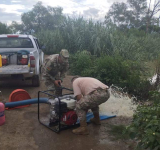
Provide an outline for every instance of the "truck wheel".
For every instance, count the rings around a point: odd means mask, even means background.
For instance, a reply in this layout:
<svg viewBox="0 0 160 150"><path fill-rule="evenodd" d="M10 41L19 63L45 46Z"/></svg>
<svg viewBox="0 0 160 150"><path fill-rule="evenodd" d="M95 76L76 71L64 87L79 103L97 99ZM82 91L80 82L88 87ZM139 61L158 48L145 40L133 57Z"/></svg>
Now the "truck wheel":
<svg viewBox="0 0 160 150"><path fill-rule="evenodd" d="M32 77L32 86L36 87L40 86L40 80L39 75L36 75Z"/></svg>

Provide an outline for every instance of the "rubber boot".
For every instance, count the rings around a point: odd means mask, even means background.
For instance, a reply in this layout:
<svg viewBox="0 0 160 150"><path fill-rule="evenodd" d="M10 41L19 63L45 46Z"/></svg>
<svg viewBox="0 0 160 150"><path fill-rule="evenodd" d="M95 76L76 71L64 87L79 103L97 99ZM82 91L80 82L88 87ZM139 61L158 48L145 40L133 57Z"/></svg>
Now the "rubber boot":
<svg viewBox="0 0 160 150"><path fill-rule="evenodd" d="M86 120L84 121L80 121L80 127L76 129L72 130L73 133L79 135L88 135L89 133L87 127L87 125Z"/></svg>
<svg viewBox="0 0 160 150"><path fill-rule="evenodd" d="M96 125L101 125L99 114L99 112L95 112L97 113L93 113L94 117L95 118L90 119L90 122L95 124Z"/></svg>

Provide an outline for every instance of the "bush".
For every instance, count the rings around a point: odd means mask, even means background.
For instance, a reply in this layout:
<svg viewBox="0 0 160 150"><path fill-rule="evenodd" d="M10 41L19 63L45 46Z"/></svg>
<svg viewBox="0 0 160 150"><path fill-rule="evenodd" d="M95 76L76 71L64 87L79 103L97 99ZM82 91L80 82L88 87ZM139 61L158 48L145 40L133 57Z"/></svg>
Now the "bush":
<svg viewBox="0 0 160 150"><path fill-rule="evenodd" d="M155 104L160 104L160 92L158 91L150 91L149 94L149 100L153 101Z"/></svg>
<svg viewBox="0 0 160 150"><path fill-rule="evenodd" d="M128 127L127 128L126 132L128 132L129 133L131 138L133 139L136 138L138 142L138 148L142 149L142 148L146 149L148 148L151 150L160 150L160 104L155 104L149 107L147 106L139 106L138 105L137 110L133 117L133 121L131 125Z"/></svg>
<svg viewBox="0 0 160 150"><path fill-rule="evenodd" d="M150 89L150 85L148 80L144 77L142 78L144 72L143 69L140 64L134 61L126 60L122 60L124 59L120 56L116 56L114 57L105 55L100 57L95 57L91 55L88 55L84 53L79 53L73 56L69 59L71 60L70 65L72 73L76 75L93 77L98 79L109 86L113 84L123 88L126 87L126 89L129 94L133 94L138 97L143 99L148 97L148 94Z"/></svg>
<svg viewBox="0 0 160 150"><path fill-rule="evenodd" d="M118 56L113 57L109 56L103 56L99 58L98 58L95 67L96 65L95 71L96 77L103 82L109 85L113 84L123 88L126 87L127 91L129 94L133 94L138 97L141 98L147 97L149 92L150 86L149 81L145 78L140 78L142 77L144 72L142 66L141 68L141 64L137 62L129 60L124 60L122 57Z"/></svg>
<svg viewBox="0 0 160 150"><path fill-rule="evenodd" d="M84 70L89 70L93 65L93 63L92 56L85 53L82 52L84 51L74 54L76 55L71 55L69 60L70 64L70 69L72 74L77 75L84 76Z"/></svg>

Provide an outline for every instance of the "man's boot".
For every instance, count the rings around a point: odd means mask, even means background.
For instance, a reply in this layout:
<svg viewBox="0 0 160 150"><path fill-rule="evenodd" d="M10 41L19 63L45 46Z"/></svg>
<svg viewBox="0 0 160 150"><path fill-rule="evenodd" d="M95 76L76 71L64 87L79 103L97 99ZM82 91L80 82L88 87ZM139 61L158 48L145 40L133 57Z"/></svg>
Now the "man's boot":
<svg viewBox="0 0 160 150"><path fill-rule="evenodd" d="M88 135L89 133L87 127L87 125L86 120L84 121L80 121L80 127L76 129L72 130L73 133L79 135Z"/></svg>
<svg viewBox="0 0 160 150"><path fill-rule="evenodd" d="M95 124L96 125L101 125L99 114L99 112L95 112L97 113L93 113L94 117L95 118L90 119L90 122Z"/></svg>

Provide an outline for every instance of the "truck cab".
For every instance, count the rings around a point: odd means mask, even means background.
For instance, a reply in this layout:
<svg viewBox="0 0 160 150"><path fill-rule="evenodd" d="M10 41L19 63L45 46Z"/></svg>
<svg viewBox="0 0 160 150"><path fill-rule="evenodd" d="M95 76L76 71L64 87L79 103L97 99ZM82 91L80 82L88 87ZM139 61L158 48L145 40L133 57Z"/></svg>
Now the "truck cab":
<svg viewBox="0 0 160 150"><path fill-rule="evenodd" d="M0 35L0 52L1 60L0 58L1 63L0 68L0 79L2 79L3 80L8 78L9 77L13 78L16 77L24 79L22 80L31 79L32 81L32 85L35 86L39 86L40 84L40 72L44 59L44 54L37 38L31 35L11 34L2 34L4 35Z"/></svg>

